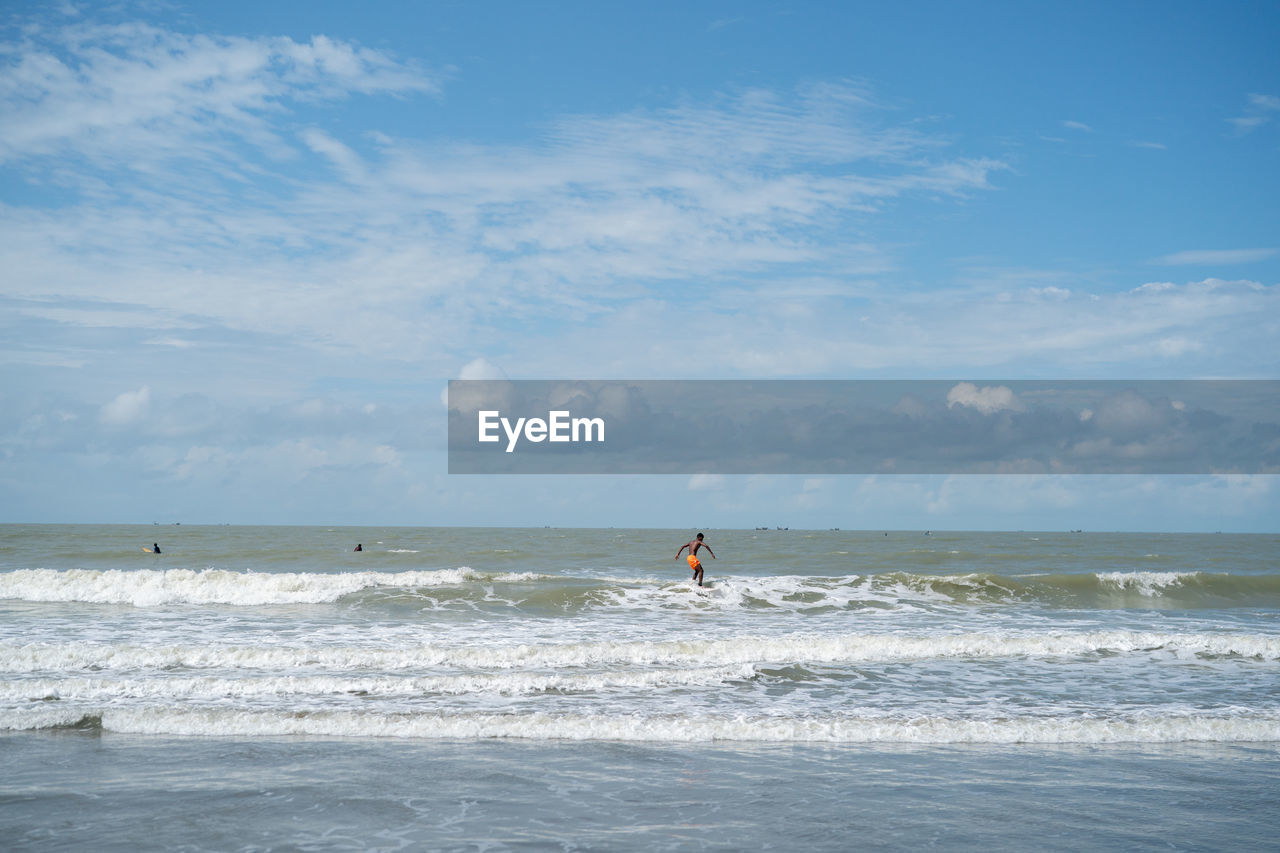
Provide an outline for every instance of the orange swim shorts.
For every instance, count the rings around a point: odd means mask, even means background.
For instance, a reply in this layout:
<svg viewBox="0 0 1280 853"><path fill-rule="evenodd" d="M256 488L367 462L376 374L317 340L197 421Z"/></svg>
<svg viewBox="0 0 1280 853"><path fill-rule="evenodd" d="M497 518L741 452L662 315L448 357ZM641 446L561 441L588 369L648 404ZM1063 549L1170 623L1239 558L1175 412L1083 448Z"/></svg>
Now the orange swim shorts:
<svg viewBox="0 0 1280 853"><path fill-rule="evenodd" d="M690 554L687 558L688 563L691 569L696 571L697 569L701 567L700 561L698 559L695 555Z"/></svg>

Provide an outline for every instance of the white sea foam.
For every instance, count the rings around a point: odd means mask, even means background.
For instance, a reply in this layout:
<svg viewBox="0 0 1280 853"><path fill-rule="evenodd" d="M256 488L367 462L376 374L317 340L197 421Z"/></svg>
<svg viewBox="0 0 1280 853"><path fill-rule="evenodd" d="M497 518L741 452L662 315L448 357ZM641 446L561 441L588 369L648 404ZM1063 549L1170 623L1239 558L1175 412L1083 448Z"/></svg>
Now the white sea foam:
<svg viewBox="0 0 1280 853"><path fill-rule="evenodd" d="M1186 592L1214 579L1224 595L1248 596L1256 584L1266 584L1251 576L1214 575L1197 572L1112 572L1066 578L1031 575L1012 578L985 573L934 575L899 572L829 577L791 576L718 576L694 598L687 580L672 582L670 578L596 576L575 578L531 572L483 572L465 568L392 572L259 572L216 569L122 570L71 570L25 569L0 572L0 598L44 602L83 602L149 606L182 604L244 606L331 603L365 590L420 590L449 587L475 590L490 584L545 584L548 592L562 590L566 601L590 608L668 609L674 607L728 611L774 609L808 613L888 607L900 613L934 609L936 605L1014 603L1038 595L1074 595L1096 582L1096 588L1157 598L1172 591ZM581 582L597 585L584 597ZM524 592L507 603L521 605Z"/></svg>
<svg viewBox="0 0 1280 853"><path fill-rule="evenodd" d="M687 742L765 742L920 743L935 744L1073 743L1280 742L1280 715L1273 711L1239 710L1232 712L1144 712L1139 714L976 717L845 715L664 715L437 713L381 713L357 711L269 711L214 708L96 708L78 707L0 710L0 730L25 730L91 724L111 732L180 736L267 737L297 735L335 737L453 739L515 738L538 740Z"/></svg>
<svg viewBox="0 0 1280 853"><path fill-rule="evenodd" d="M288 676L111 678L89 677L23 679L0 682L0 701L12 702L50 700L94 702L139 699L200 700L353 694L384 697L488 694L508 696L553 692L576 693L615 689L655 689L674 686L685 687L712 686L756 676L752 665L567 674L510 672L418 677L353 675L349 676L318 675Z"/></svg>
<svg viewBox="0 0 1280 853"><path fill-rule="evenodd" d="M951 584L959 588L975 590L992 584L977 576L953 577L920 577L914 585L895 573L886 575L854 575L824 578L793 576L746 577L738 576L715 576L707 589L698 589L687 582L663 585L657 592L644 586L611 590L615 603L642 609L670 606L673 602L704 609L728 611L762 609L805 611L861 608L871 603L891 606L900 611L917 610L920 604L955 602L951 595L934 589L934 584ZM690 598L688 593L697 590L698 598Z"/></svg>
<svg viewBox="0 0 1280 853"><path fill-rule="evenodd" d="M218 569L120 570L70 570L24 569L0 573L0 599L17 599L30 601L106 603L151 606L174 604L218 604L248 606L259 605L329 603L362 590L374 588L409 588L454 586L478 581L499 582L528 582L547 577L533 573L484 574L467 567L431 571L314 573L302 572L241 572Z"/></svg>
<svg viewBox="0 0 1280 853"><path fill-rule="evenodd" d="M402 671L444 666L472 669L550 668L584 666L727 666L755 663L854 663L966 658L1053 657L1158 652L1176 657L1219 656L1280 660L1280 636L1254 634L1099 631L1094 632L1006 635L987 632L931 636L880 634L742 636L698 641L603 641L568 643L468 646L421 645L389 648L356 646L117 645L101 643L0 643L0 672L21 673L134 670L162 668L286 670L309 667L343 671L359 670Z"/></svg>
<svg viewBox="0 0 1280 853"><path fill-rule="evenodd" d="M1136 592L1144 596L1155 597L1170 589L1182 586L1190 581L1194 581L1200 577L1200 572L1154 572L1139 571L1135 572L1112 572L1100 573L1096 576L1101 584L1130 592Z"/></svg>
<svg viewBox="0 0 1280 853"><path fill-rule="evenodd" d="M534 572L481 573L466 566L453 569L392 572L247 572L218 569L120 570L75 570L25 569L0 572L0 598L31 601L104 603L149 606L180 604L211 604L240 606L330 603L363 590L383 588L407 589L458 586L479 583L563 583L565 577ZM823 605L840 607L866 600L893 602L909 599L947 601L949 597L930 588L936 582L977 588L991 584L978 576L924 578L916 589L895 578L850 576L818 579L788 576L757 578L720 578L697 604L723 609L745 608L753 602L776 607L797 608L797 596L821 596ZM688 602L688 585L642 576L621 578L600 576L591 581L608 585L601 591L607 601L643 609L676 601Z"/></svg>

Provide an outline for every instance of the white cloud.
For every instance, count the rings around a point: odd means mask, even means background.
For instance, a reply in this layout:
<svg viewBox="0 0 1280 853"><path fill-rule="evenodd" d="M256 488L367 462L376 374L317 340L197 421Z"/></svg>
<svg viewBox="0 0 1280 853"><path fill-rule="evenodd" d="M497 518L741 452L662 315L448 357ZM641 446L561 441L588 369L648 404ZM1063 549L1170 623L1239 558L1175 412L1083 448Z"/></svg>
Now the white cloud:
<svg viewBox="0 0 1280 853"><path fill-rule="evenodd" d="M491 380L507 380L508 376L502 368L485 358L481 357L472 360L463 366L458 373L458 379L470 381ZM477 407L477 402L482 397L487 400L507 400L506 395L464 395L458 396L459 392L455 391L455 398L451 400L449 386L447 385L440 391L440 399L446 409L451 408L465 412L474 411Z"/></svg>
<svg viewBox="0 0 1280 853"><path fill-rule="evenodd" d="M1184 265L1193 265L1208 266L1247 263L1251 263L1268 259L1280 253L1280 249L1272 248L1251 248L1246 249L1212 250L1190 250L1173 253L1156 258L1152 262L1157 264L1173 266Z"/></svg>
<svg viewBox="0 0 1280 853"><path fill-rule="evenodd" d="M504 380L509 378L502 368L485 358L481 357L473 360L464 365L459 371L458 378L462 380Z"/></svg>
<svg viewBox="0 0 1280 853"><path fill-rule="evenodd" d="M111 25L84 23L54 29L34 28L0 73L0 161L54 154L112 160L126 167L145 171L162 158L235 160L225 140L232 135L280 155L286 146L273 127L273 120L290 102L342 98L351 93L434 92L439 84L419 70L400 64L385 53L317 35L304 44L285 37L251 38L184 34L140 23Z"/></svg>
<svg viewBox="0 0 1280 853"><path fill-rule="evenodd" d="M707 27L708 31L714 31L741 23L745 20L743 17L728 17L716 19L710 22Z"/></svg>
<svg viewBox="0 0 1280 853"><path fill-rule="evenodd" d="M736 296L728 300L717 290L692 295L678 309L701 320L693 341L685 327L672 323L673 305L667 300L637 300L614 312L568 327L573 337L589 336L594 376L602 378L849 377L869 374L904 378L953 377L959 372L1008 378L1083 378L1125 375L1134 378L1205 376L1266 377L1276 370L1271 344L1280 321L1280 287L1212 279L1185 284L1153 283L1126 292L1098 293L1073 289L1068 296L991 289L980 284L913 294L874 288L852 303L837 298L800 301L782 312L773 297ZM508 360L521 366L522 376L584 375L580 357L536 338L504 342ZM1182 346L1176 364L1170 363L1177 338L1200 346ZM785 278L763 289L785 288Z"/></svg>
<svg viewBox="0 0 1280 853"><path fill-rule="evenodd" d="M323 156L330 160L340 175L346 180L353 182L363 181L367 176L367 172L358 154L350 148L323 131L315 128L310 128L301 132L300 136L305 144L314 152Z"/></svg>
<svg viewBox="0 0 1280 853"><path fill-rule="evenodd" d="M1013 391L1006 386L984 386L980 388L970 382L961 382L951 388L947 395L948 408L959 406L971 408L988 415L1001 411L1022 411L1024 406Z"/></svg>
<svg viewBox="0 0 1280 853"><path fill-rule="evenodd" d="M383 136L343 140L314 120L295 128L286 107L362 92L430 92L435 82L379 53L317 37L305 45L287 40L196 37L141 26L46 33L42 43L27 45L0 96L0 107L12 105L9 157L21 157L36 174L56 152L58 181L79 190L79 200L55 211L0 204L0 263L23 272L4 285L10 295L44 299L46 314L110 294L115 302L95 311L106 325L207 327L268 337L281 345L424 363L425 370L444 376L449 361L498 337L493 329L514 322L554 327L609 316L672 289L692 299L764 273L835 282L892 269L891 252L865 239L848 240L851 225L906 195L953 196L984 190L1003 163L987 157L945 157L945 145L877 107L864 88L845 83L812 84L793 92L751 90L695 103L603 116L566 116L548 125L545 136L521 146L439 145L431 147ZM146 102L99 116L85 105L111 102L123 90L151 93ZM17 77L36 75L35 66L46 67L36 98L25 107ZM296 144L322 158L323 169Z"/></svg>
<svg viewBox="0 0 1280 853"><path fill-rule="evenodd" d="M545 136L520 145L426 145L385 136L342 139L311 115L300 129L279 106L327 98L338 80L354 93L398 78L379 78L360 50L323 46L281 59L283 71L247 64L238 77L247 93L224 96L259 129L288 147L301 139L309 151L288 164L302 179L202 128L184 126L181 107L166 123L174 152L189 145L195 158L212 145L221 161L251 165L274 189L243 199L239 181L198 172L176 183L63 159L59 175L79 175L77 186L104 185L54 212L0 204L0 262L12 271L4 291L42 301L15 304L20 316L43 316L64 325L154 329L141 341L178 341L159 329L202 328L200 353L215 336L237 336L298 358L367 359L441 377L478 354L518 367L520 376L848 376L860 371L976 370L996 366L1009 376L1070 368L1085 377L1117 364L1155 369L1168 360L1223 358L1259 347L1266 334L1258 319L1277 316L1277 290L1246 282L1148 286L1129 293L1107 293L1054 272L986 270L948 289L894 291L879 278L894 271L896 249L865 236L878 211L908 195L957 197L987 189L1002 161L947 155L946 144L878 107L864 86L822 83L791 92L752 91L613 115L567 116L549 124ZM153 38L231 59L274 49L270 40L241 44L161 32ZM85 360L14 340L11 352L43 352L42 364ZM44 109L84 96L71 88L49 88ZM145 73L146 40L121 60L135 73ZM82 134L59 144L97 156L103 150ZM696 336L671 318L678 314L702 318ZM254 90L268 93L274 108L249 109Z"/></svg>
<svg viewBox="0 0 1280 853"><path fill-rule="evenodd" d="M1228 120L1235 126L1237 132L1242 134L1247 133L1267 123L1267 118L1262 116L1256 116L1237 117Z"/></svg>
<svg viewBox="0 0 1280 853"><path fill-rule="evenodd" d="M687 488L690 491L720 491L725 487L726 481L724 476L716 474L694 474L688 479Z"/></svg>
<svg viewBox="0 0 1280 853"><path fill-rule="evenodd" d="M1087 124L1077 121L1069 120L1065 120L1060 123L1064 128L1086 132L1092 132L1093 128Z"/></svg>
<svg viewBox="0 0 1280 853"><path fill-rule="evenodd" d="M144 386L136 391L124 392L102 407L100 413L100 420L108 425L117 426L127 425L141 420L147 415L150 405L150 386Z"/></svg>
<svg viewBox="0 0 1280 853"><path fill-rule="evenodd" d="M1146 437L1160 427L1167 423L1167 412L1161 410L1144 397L1132 391L1122 391L1103 400L1096 410L1093 421L1104 432L1112 436L1128 437L1139 436Z"/></svg>
<svg viewBox="0 0 1280 853"><path fill-rule="evenodd" d="M1273 121L1280 110L1280 97L1268 94L1251 93L1247 98L1245 115L1228 119L1230 123L1234 125L1239 134L1248 133Z"/></svg>

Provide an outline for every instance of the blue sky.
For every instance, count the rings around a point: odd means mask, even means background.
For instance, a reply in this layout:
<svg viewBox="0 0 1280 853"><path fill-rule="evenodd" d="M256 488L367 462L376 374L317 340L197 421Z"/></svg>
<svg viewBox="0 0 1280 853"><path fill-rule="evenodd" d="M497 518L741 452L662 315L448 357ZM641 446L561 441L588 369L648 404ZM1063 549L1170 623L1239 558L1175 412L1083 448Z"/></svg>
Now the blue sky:
<svg viewBox="0 0 1280 853"><path fill-rule="evenodd" d="M257 4L7 4L0 21L0 520L656 526L1276 530L1280 498L1274 477L451 477L445 474L443 384L449 378L1251 379L1280 377L1280 51L1280 10L1272 3L875 4L765 3L465 3Z"/></svg>

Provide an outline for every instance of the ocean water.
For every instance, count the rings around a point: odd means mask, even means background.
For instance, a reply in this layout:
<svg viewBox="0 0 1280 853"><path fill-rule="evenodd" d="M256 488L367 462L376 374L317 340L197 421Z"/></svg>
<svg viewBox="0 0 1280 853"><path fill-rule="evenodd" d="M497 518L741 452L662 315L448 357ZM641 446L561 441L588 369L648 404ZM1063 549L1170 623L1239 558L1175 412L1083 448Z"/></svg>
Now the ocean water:
<svg viewBox="0 0 1280 853"><path fill-rule="evenodd" d="M997 532L707 530L707 589L692 586L684 560L671 559L692 530L0 525L0 840L5 849L604 849L1267 849L1280 832L1280 543L1275 535Z"/></svg>

